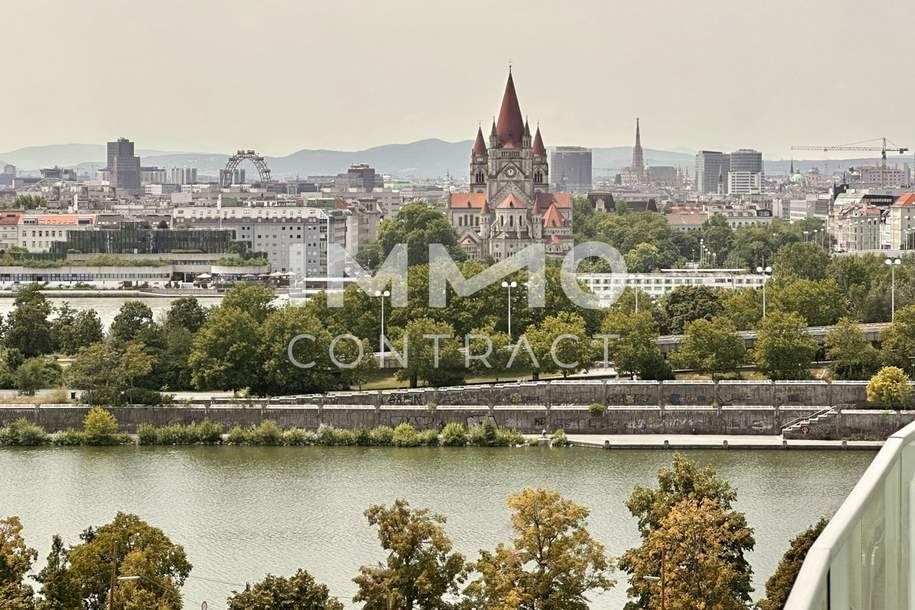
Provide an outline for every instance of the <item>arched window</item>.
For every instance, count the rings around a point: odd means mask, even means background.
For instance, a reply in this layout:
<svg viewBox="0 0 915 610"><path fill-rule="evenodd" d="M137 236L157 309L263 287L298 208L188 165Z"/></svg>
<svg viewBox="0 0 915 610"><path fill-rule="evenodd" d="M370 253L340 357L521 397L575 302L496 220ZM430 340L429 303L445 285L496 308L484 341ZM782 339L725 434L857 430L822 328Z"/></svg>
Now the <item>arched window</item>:
<svg viewBox="0 0 915 610"><path fill-rule="evenodd" d="M539 171L535 173L534 181L538 184L541 184L543 179L543 173Z"/></svg>
<svg viewBox="0 0 915 610"><path fill-rule="evenodd" d="M478 171L476 175L475 182L479 184L482 184L484 180L484 175L482 171Z"/></svg>

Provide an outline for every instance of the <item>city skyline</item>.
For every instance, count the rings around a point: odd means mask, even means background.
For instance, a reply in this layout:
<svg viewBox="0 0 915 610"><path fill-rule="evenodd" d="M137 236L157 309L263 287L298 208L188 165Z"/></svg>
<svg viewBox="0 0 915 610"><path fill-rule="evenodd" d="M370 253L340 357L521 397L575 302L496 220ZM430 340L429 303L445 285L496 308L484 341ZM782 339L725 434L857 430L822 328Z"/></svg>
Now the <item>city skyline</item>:
<svg viewBox="0 0 915 610"><path fill-rule="evenodd" d="M125 134L149 149L223 153L244 145L274 156L305 149L360 150L380 145L436 138L451 142L464 140L477 123L491 121L492 91L503 81L510 62L519 78L519 94L539 113L529 121L550 126L543 136L552 145L631 146L633 119L641 116L645 148L671 150L756 148L773 158L789 158L792 144L839 144L885 136L904 146L915 140L902 106L854 92L891 84L896 99L915 91L910 79L898 78L893 57L905 56L905 16L915 8L902 2L887 3L846 19L851 2L834 3L830 11L780 2L749 8L711 0L694 7L653 3L609 9L597 3L580 4L574 13L541 5L469 3L454 11L404 1L391 6L305 7L278 1L264 9L239 3L229 13L202 2L171 11L166 1L154 15L135 5L118 8L103 0L77 6L56 2L31 3L12 14L6 45L30 49L13 63L21 91L0 100L0 114L9 117L0 150L70 142L101 142ZM819 52L824 39L839 41L880 24L879 54L870 53L863 45L828 45ZM42 22L42 44L34 44L34 23ZM518 35L496 35L507 22Z"/></svg>

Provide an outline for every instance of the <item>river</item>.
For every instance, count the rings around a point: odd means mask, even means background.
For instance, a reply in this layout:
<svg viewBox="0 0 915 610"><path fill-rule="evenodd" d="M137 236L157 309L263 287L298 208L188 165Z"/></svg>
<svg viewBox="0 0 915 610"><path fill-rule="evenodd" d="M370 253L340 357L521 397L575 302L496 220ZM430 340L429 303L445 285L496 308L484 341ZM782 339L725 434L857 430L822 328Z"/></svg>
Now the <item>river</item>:
<svg viewBox="0 0 915 610"><path fill-rule="evenodd" d="M77 310L92 309L96 310L105 329L108 328L124 303L136 300L147 304L151 309L156 319L168 309L172 301L179 297L172 296L154 297L138 297L134 298L124 297L88 297L81 296L72 298L58 297L51 297L47 299L55 308L64 302L68 302L70 306ZM14 297L0 297L0 315L5 319L7 315L14 308ZM221 300L222 296L196 296L201 305L207 307L218 304Z"/></svg>
<svg viewBox="0 0 915 610"><path fill-rule="evenodd" d="M24 520L26 541L38 550L41 564L49 550L52 533L61 533L69 545L78 542L78 533L88 526L109 522L116 510L135 512L185 547L194 568L184 588L185 608L197 609L205 599L211 608L224 608L227 593L269 573L288 575L301 566L325 583L350 608L355 588L351 580L360 565L383 559L375 535L362 514L371 503L389 503L400 497L448 516L447 531L458 549L473 559L477 550L510 540L509 513L505 506L506 495L527 486L549 487L591 508L590 531L616 556L638 540L636 525L623 504L636 484L651 484L658 467L670 463L670 452L584 449L416 449L217 447L141 448L45 448L0 450L0 515L17 514ZM738 505L755 531L757 547L751 556L757 590L761 589L787 547L788 540L823 515L834 513L875 454L856 451L704 451L687 452L691 458L716 467L739 491ZM616 589L591 601L593 610L619 610L625 601L625 575L619 575Z"/></svg>

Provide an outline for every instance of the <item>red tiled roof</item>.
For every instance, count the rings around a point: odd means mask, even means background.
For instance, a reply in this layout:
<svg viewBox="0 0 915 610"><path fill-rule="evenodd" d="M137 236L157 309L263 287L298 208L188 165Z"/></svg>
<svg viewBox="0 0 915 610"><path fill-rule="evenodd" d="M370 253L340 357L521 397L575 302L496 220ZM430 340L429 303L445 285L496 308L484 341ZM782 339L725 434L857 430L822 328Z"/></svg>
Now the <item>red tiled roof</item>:
<svg viewBox="0 0 915 610"><path fill-rule="evenodd" d="M478 127L478 131L472 153L474 155L483 155L487 154L487 151L483 137L483 135L480 127Z"/></svg>
<svg viewBox="0 0 915 610"><path fill-rule="evenodd" d="M497 209L524 209L525 207L524 203L520 200L512 193L510 193L498 204Z"/></svg>
<svg viewBox="0 0 915 610"><path fill-rule="evenodd" d="M534 155L545 155L546 153L543 143L539 126L538 125L536 132L533 143L532 147L532 151Z"/></svg>
<svg viewBox="0 0 915 610"><path fill-rule="evenodd" d="M572 206L571 194L563 192L550 193L546 192L538 192L534 194L535 206L537 213L544 213L551 205L555 205L558 209L570 209Z"/></svg>
<svg viewBox="0 0 915 610"><path fill-rule="evenodd" d="M486 193L455 192L450 195L449 209L471 208L482 209L486 204Z"/></svg>
<svg viewBox="0 0 915 610"><path fill-rule="evenodd" d="M566 221L555 205L550 205L545 214L543 220L544 227L551 228L560 228L566 225Z"/></svg>
<svg viewBox="0 0 915 610"><path fill-rule="evenodd" d="M76 224L81 220L88 220L90 224L95 224L95 215L56 214L43 214L41 215L29 215L28 219L33 219L37 221L37 224L48 225L57 225Z"/></svg>
<svg viewBox="0 0 915 610"><path fill-rule="evenodd" d="M524 124L511 72L510 71L496 125L496 133L502 145L508 148L521 148L522 140L524 133Z"/></svg>
<svg viewBox="0 0 915 610"><path fill-rule="evenodd" d="M4 213L0 218L0 225L17 225L22 214L20 213Z"/></svg>
<svg viewBox="0 0 915 610"><path fill-rule="evenodd" d="M915 206L915 193L903 193L896 201L894 205L901 206Z"/></svg>

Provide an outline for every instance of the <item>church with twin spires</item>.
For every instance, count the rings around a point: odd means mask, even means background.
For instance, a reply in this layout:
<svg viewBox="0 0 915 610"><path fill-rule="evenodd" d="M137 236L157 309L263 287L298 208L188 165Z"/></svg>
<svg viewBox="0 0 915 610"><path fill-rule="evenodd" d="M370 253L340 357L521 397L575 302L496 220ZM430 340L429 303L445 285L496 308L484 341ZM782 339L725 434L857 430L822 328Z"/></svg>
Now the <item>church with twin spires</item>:
<svg viewBox="0 0 915 610"><path fill-rule="evenodd" d="M522 116L510 69L498 117L493 123L487 143L479 126L471 155L469 191L451 193L449 207L450 222L458 235L458 242L470 259L489 257L497 261L508 257L534 243L543 243L548 256L564 256L572 246L572 202L570 193L551 193L549 189L549 170L547 156L539 126L532 138L529 124Z"/></svg>

